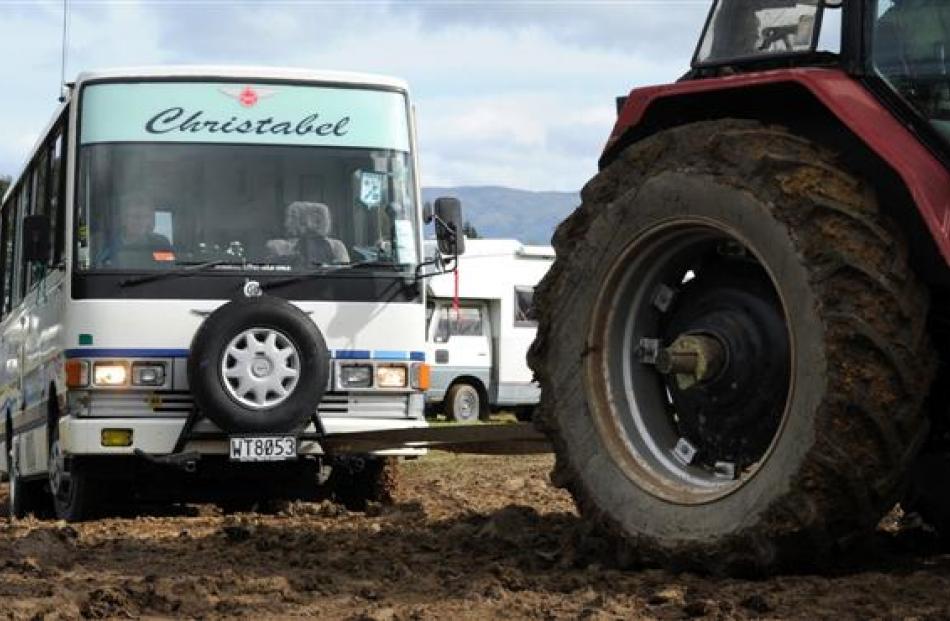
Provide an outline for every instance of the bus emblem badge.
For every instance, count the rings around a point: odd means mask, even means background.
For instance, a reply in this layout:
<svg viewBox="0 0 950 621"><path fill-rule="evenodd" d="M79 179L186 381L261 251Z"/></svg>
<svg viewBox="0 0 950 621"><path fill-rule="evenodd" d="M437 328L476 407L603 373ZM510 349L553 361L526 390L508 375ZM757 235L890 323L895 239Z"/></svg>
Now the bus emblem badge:
<svg viewBox="0 0 950 621"><path fill-rule="evenodd" d="M244 296L249 298L256 297L260 297L263 293L262 287L259 282L253 280L249 280L244 283L243 292Z"/></svg>
<svg viewBox="0 0 950 621"><path fill-rule="evenodd" d="M243 89L219 88L220 92L234 99L244 107L250 108L256 105L260 99L268 97L274 94L273 90L256 89L246 85Z"/></svg>

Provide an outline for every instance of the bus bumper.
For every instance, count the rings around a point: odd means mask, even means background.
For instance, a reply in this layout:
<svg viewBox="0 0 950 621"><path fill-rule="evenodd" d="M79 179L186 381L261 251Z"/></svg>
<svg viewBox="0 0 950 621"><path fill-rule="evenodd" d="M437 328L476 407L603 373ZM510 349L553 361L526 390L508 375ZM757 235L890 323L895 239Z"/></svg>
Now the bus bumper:
<svg viewBox="0 0 950 621"><path fill-rule="evenodd" d="M186 423L185 418L151 418L139 417L117 418L86 418L66 416L59 420L59 435L62 451L72 455L131 455L138 451L153 455L167 455L173 452ZM350 417L323 417L320 418L328 434L427 427L425 419L365 419ZM205 455L228 455L230 445L223 433L221 439L204 439L187 441L181 452L194 452ZM131 430L131 442L130 446L103 446L103 434L104 430ZM300 439L298 453L302 455L323 455L323 449L316 440ZM377 455L412 456L426 454L426 449L409 448L373 452ZM196 425L193 431L199 434L221 434L221 430L209 421L203 420ZM314 427L310 424L303 434L314 434Z"/></svg>

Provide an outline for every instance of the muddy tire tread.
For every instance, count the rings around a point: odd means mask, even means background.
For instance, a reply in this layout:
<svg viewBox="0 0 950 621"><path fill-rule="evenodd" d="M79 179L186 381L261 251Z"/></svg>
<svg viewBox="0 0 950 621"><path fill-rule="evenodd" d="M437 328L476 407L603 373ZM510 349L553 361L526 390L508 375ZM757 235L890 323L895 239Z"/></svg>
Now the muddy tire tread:
<svg viewBox="0 0 950 621"><path fill-rule="evenodd" d="M935 356L926 335L927 292L910 269L906 242L879 210L872 186L841 167L834 152L781 128L752 121L726 119L692 124L664 131L631 146L583 188L581 206L559 226L553 238L557 259L535 293L540 316L538 334L528 359L542 387L542 399L535 416L536 425L550 436L557 457L552 479L570 491L582 514L620 549L635 549L634 555L640 562L721 572L758 571L811 563L824 553L873 528L881 516L899 499L911 464L925 436L928 422L922 404L935 370ZM820 304L817 313L828 337L828 395L838 395L821 403L820 432L808 458L809 475L780 498L758 523L716 544L672 547L644 537L632 537L589 497L579 465L572 462L562 435L572 416L589 416L583 403L572 411L559 379L568 367L575 373L580 360L558 360L553 347L572 316L583 254L610 242L596 239L598 220L617 221L620 198L635 192L656 172L669 170L712 177L716 182L755 195L792 234L800 259L808 268ZM874 286L841 288L859 279Z"/></svg>

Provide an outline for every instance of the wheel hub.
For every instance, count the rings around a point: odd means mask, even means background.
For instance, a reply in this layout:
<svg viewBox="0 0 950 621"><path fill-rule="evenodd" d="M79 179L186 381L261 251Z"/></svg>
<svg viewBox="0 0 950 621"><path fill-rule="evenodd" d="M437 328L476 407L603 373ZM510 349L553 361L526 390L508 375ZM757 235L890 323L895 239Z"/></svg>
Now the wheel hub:
<svg viewBox="0 0 950 621"><path fill-rule="evenodd" d="M240 404L253 409L265 409L274 407L288 399L299 381L300 355L296 346L288 337L278 330L263 327L244 330L230 341L224 351L221 361L221 375L224 386L230 396Z"/></svg>
<svg viewBox="0 0 950 621"><path fill-rule="evenodd" d="M676 310L671 313L664 340L673 342L658 357L656 370L665 374L670 396L676 411L676 425L682 437L696 447L698 461L714 469L720 464L732 464L736 472L761 459L773 438L783 411L788 388L789 348L787 331L778 301L764 274L741 265L731 265L729 270L700 277L683 297Z"/></svg>
<svg viewBox="0 0 950 621"><path fill-rule="evenodd" d="M726 352L721 342L712 336L687 334L679 336L671 345L658 351L654 361L658 371L663 374L673 376L680 389L685 390L697 383L706 381L719 373L725 362Z"/></svg>
<svg viewBox="0 0 950 621"><path fill-rule="evenodd" d="M257 378L262 378L266 377L272 373L274 366L270 360L262 356L256 356L250 366L252 374Z"/></svg>

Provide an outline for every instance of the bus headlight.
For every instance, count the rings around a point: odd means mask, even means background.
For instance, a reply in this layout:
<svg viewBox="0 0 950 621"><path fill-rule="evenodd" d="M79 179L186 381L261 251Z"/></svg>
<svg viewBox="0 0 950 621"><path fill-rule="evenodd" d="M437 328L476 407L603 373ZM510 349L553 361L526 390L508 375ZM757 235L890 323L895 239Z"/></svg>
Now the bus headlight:
<svg viewBox="0 0 950 621"><path fill-rule="evenodd" d="M117 362L98 362L94 364L93 379L93 384L99 386L122 386L128 384L128 368L126 364Z"/></svg>
<svg viewBox="0 0 950 621"><path fill-rule="evenodd" d="M371 365L362 365L353 364L349 365L341 365L339 368L340 377L339 381L342 388L363 388L370 387L372 383L373 370Z"/></svg>
<svg viewBox="0 0 950 621"><path fill-rule="evenodd" d="M376 378L377 386L381 388L401 388L407 386L408 374L406 365L379 365L376 370Z"/></svg>
<svg viewBox="0 0 950 621"><path fill-rule="evenodd" d="M141 363L135 362L132 366L132 384L140 386L160 386L164 384L165 378L165 368L163 363L149 363L145 362Z"/></svg>

